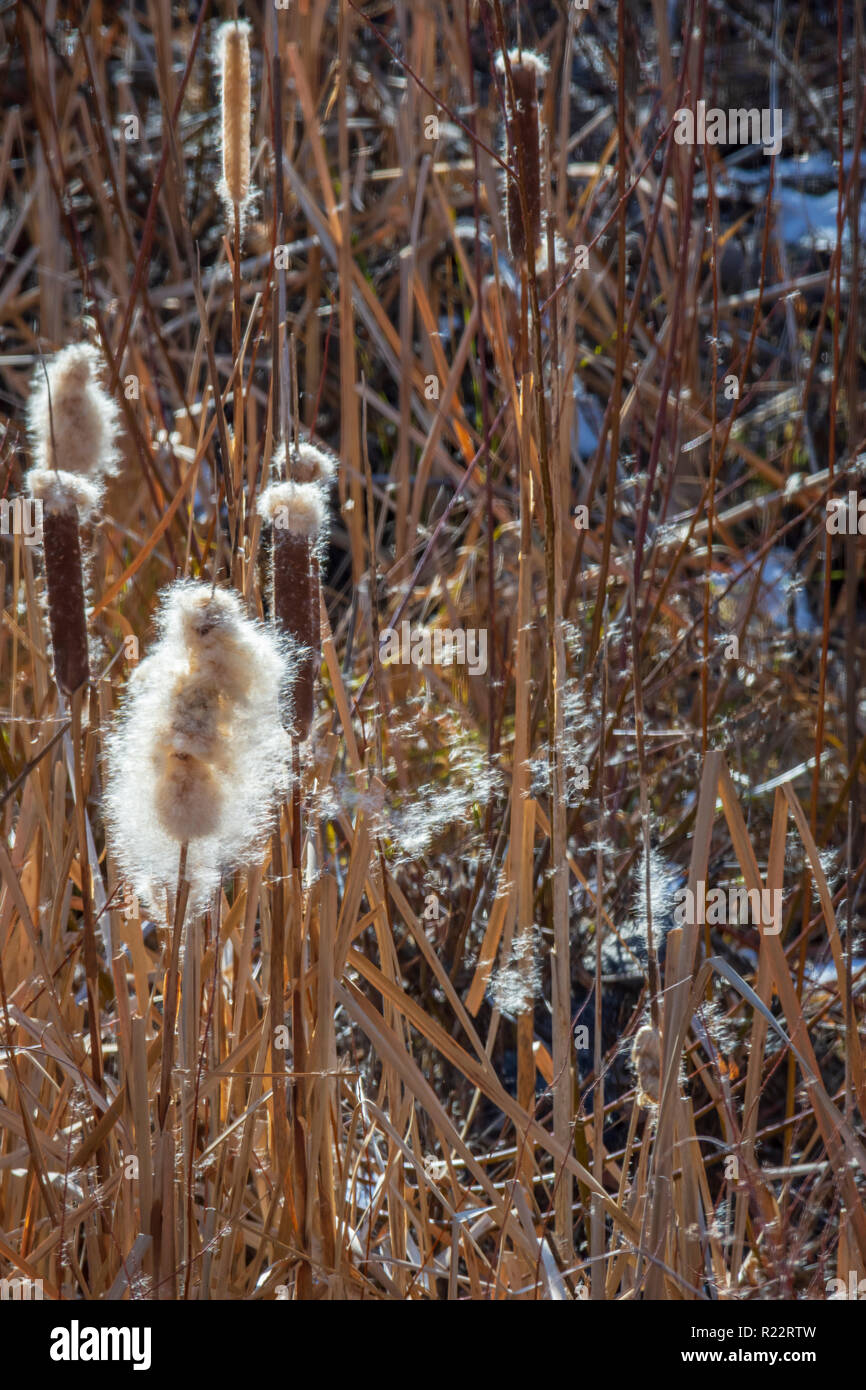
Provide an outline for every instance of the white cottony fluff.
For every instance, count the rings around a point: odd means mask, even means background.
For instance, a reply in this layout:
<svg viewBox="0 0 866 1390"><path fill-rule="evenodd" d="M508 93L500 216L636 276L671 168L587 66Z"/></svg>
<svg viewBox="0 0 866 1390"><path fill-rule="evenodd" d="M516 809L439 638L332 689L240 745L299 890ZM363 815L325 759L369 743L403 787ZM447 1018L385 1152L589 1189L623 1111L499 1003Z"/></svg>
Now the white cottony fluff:
<svg viewBox="0 0 866 1390"><path fill-rule="evenodd" d="M279 530L285 530L315 542L324 530L327 517L325 498L321 488L313 482L300 483L290 481L272 483L261 495L258 501L258 511L262 518Z"/></svg>
<svg viewBox="0 0 866 1390"><path fill-rule="evenodd" d="M338 459L329 451L307 440L301 442L291 455L291 475L297 482L304 483L315 482L325 486L330 485L337 473ZM281 443L275 452L272 461L272 467L275 477L282 478L286 470L286 443Z"/></svg>
<svg viewBox="0 0 866 1390"><path fill-rule="evenodd" d="M45 366L37 369L27 407L27 419L35 470L58 470L94 479L116 469L120 456L116 445L119 421L117 404L100 383L103 361L98 349L84 342L68 346L55 354Z"/></svg>
<svg viewBox="0 0 866 1390"><path fill-rule="evenodd" d="M105 809L111 845L119 867L141 898L160 914L166 910L165 892L176 887L181 842L188 842L187 874L193 907L201 907L225 874L251 862L260 852L274 821L279 800L288 790L288 740L280 722L279 697L289 680L286 653L271 630L245 616L237 594L194 581L177 581L164 593L159 618L160 639L132 676L126 700L109 743L109 772Z"/></svg>
<svg viewBox="0 0 866 1390"><path fill-rule="evenodd" d="M526 67L531 67L535 70L536 78L539 83L543 82L548 72L548 63L544 56L530 50L513 49L508 50L508 59L509 65L520 65ZM506 69L504 56L501 51L496 54L494 61L497 72L501 74L505 73Z"/></svg>
<svg viewBox="0 0 866 1390"><path fill-rule="evenodd" d="M73 505L81 516L94 512L101 498L101 486L90 479L64 470L57 470L32 468L26 476L27 487L31 496L42 501L48 513L68 511Z"/></svg>

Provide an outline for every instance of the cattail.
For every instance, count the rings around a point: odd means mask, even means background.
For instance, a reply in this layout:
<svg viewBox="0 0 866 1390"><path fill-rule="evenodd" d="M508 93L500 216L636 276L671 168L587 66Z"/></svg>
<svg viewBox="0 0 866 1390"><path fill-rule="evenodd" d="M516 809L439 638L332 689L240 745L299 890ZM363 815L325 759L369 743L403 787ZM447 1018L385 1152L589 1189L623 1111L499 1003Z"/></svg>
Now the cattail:
<svg viewBox="0 0 866 1390"><path fill-rule="evenodd" d="M58 352L47 367L47 380L40 368L28 403L27 418L34 464L27 477L28 490L43 510L43 544L49 621L55 678L61 691L70 696L90 678L86 610L86 588L79 527L80 513L86 515L96 510L102 495L101 476L114 470L119 457L116 445L118 414L116 404L98 382L103 361L95 347L78 343Z"/></svg>
<svg viewBox="0 0 866 1390"><path fill-rule="evenodd" d="M222 156L223 174L219 189L224 202L231 232L240 234L243 228L243 213L250 194L250 132L251 110L250 55L249 35L251 25L246 21L230 21L220 26L218 33L218 50L221 79L222 126ZM236 215L241 227L235 228Z"/></svg>
<svg viewBox="0 0 866 1390"><path fill-rule="evenodd" d="M296 673L286 725L294 738L302 742L308 737L313 717L316 673L321 662L321 644L319 622L319 579L318 554L324 532L326 509L324 491L316 481L272 483L259 499L259 513L272 527L271 605L275 624L288 637L296 657Z"/></svg>
<svg viewBox="0 0 866 1390"><path fill-rule="evenodd" d="M508 53L511 81L509 85L505 61L501 54L496 58L497 69L504 75L508 133L505 150L511 173L504 178L505 214L509 251L513 262L525 258L531 249L534 256L542 249L544 228L541 191L541 151L539 130L538 87L546 72L546 63L536 53L515 51ZM528 226L524 226L523 205L515 177L523 181Z"/></svg>
<svg viewBox="0 0 866 1390"><path fill-rule="evenodd" d="M659 1098L661 1061L660 1054L660 1036L658 1031L650 1025L643 1025L635 1036L631 1055L637 1078L637 1104L643 1108L650 1108L658 1105Z"/></svg>
<svg viewBox="0 0 866 1390"><path fill-rule="evenodd" d="M90 679L89 653L85 601L85 592L77 510L73 505L69 510L44 513L43 523L43 548L48 597L50 629L56 681L61 691L70 696Z"/></svg>
<svg viewBox="0 0 866 1390"><path fill-rule="evenodd" d="M286 709L286 727L298 741L308 738L314 712L316 676L321 663L320 592L320 558L327 540L327 488L336 475L337 460L331 453L307 440L291 448L290 462L291 481L273 483L260 498L258 511L272 529L271 609L275 623L288 640L296 656L296 676L290 705ZM286 445L279 445L272 462L277 478L287 471Z"/></svg>
<svg viewBox="0 0 866 1390"><path fill-rule="evenodd" d="M132 675L128 695L110 740L106 818L113 850L122 872L143 899L155 907L177 878L179 845L188 844L186 870L193 906L202 903L223 875L254 858L270 829L278 799L286 791L288 743L280 722L280 699L288 681L289 657L273 633L245 616L237 594L194 581L177 581L164 593L159 618L160 636L155 648Z"/></svg>

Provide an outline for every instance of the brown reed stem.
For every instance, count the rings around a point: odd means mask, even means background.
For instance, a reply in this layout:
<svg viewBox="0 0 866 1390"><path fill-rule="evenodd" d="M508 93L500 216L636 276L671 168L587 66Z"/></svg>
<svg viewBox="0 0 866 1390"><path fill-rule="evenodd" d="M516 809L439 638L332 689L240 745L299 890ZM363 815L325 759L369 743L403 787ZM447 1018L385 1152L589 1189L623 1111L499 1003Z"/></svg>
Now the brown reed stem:
<svg viewBox="0 0 866 1390"><path fill-rule="evenodd" d="M160 1087L158 1105L158 1122L160 1131L164 1130L171 1097L171 1078L175 1047L175 1033L178 993L178 968L181 942L189 885L186 875L188 844L184 843L180 846L177 892L176 896L170 962L165 981L163 1019L163 1040Z"/></svg>

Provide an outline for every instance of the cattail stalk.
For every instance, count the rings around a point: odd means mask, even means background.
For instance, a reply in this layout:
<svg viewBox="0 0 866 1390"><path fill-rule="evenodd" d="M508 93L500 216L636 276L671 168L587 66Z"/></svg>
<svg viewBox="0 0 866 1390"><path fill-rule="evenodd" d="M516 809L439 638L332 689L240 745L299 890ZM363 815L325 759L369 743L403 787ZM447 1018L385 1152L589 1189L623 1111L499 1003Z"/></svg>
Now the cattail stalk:
<svg viewBox="0 0 866 1390"><path fill-rule="evenodd" d="M68 345L37 372L26 409L33 464L27 476L28 491L42 509L42 535L48 615L55 679L59 690L71 700L72 750L83 923L83 949L91 1054L91 1072L97 1093L103 1089L103 1070L100 1025L99 970L85 806L83 714L86 686L90 677L85 578L79 526L80 512L93 512L102 496L102 475L113 471L117 463L118 407L99 383L104 364L98 350L85 343ZM106 1146L100 1145L97 1158L101 1181L107 1180L110 1163ZM103 1235L108 1236L108 1222L103 1218Z"/></svg>
<svg viewBox="0 0 866 1390"><path fill-rule="evenodd" d="M158 1107L158 1121L160 1130L164 1130L171 1097L171 1077L174 1055L178 989L180 948L189 889L186 873L188 846L185 841L180 845L177 891L176 896L170 960L164 986L162 1063Z"/></svg>

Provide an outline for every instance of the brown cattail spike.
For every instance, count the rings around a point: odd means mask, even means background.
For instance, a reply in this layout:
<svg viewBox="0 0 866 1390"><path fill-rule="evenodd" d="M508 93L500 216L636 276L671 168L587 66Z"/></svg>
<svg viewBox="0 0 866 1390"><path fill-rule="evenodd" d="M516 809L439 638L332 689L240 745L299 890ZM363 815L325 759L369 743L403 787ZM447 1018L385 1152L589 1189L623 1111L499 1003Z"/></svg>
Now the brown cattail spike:
<svg viewBox="0 0 866 1390"><path fill-rule="evenodd" d="M313 719L315 678L317 667L314 639L313 606L318 600L317 587L314 582L312 549L310 539L285 531L275 530L273 552L273 598L275 618L279 626L291 635L300 650L292 697L290 731L300 742L307 738Z"/></svg>
<svg viewBox="0 0 866 1390"><path fill-rule="evenodd" d="M272 525L272 610L275 623L290 639L295 651L297 665L292 694L291 709L285 712L284 725L296 740L304 741L309 735L314 713L316 676L321 663L320 601L318 552L325 521L325 503L322 488L315 482L271 484L259 501L260 515Z"/></svg>
<svg viewBox="0 0 866 1390"><path fill-rule="evenodd" d="M497 65L505 78L506 108L508 127L508 160L511 173L505 179L505 208L509 250L512 260L524 259L530 251L535 256L542 244L543 223L541 189L541 154L539 129L538 84L546 70L543 61L533 53L509 54L510 86L504 61L500 58ZM514 178L522 180L528 225L524 226L524 209L520 190Z"/></svg>
<svg viewBox="0 0 866 1390"><path fill-rule="evenodd" d="M43 541L51 636L56 683L65 694L71 695L88 680L90 675L83 574L77 509L73 506L66 510L46 513L43 524Z"/></svg>
<svg viewBox="0 0 866 1390"><path fill-rule="evenodd" d="M251 104L249 23L241 21L223 24L219 31L219 47L221 79L223 176L220 188L232 230L236 214L241 217L250 192L250 130Z"/></svg>

